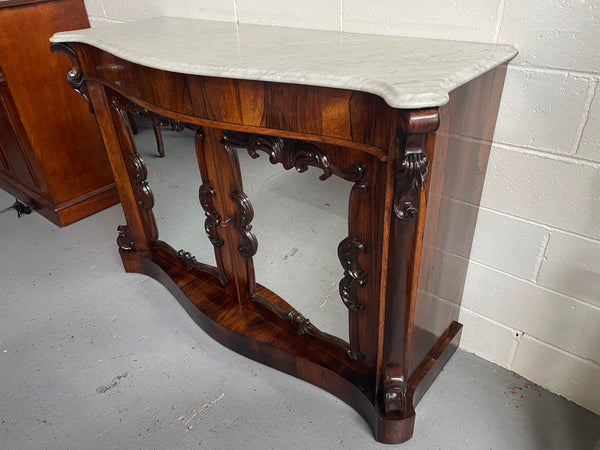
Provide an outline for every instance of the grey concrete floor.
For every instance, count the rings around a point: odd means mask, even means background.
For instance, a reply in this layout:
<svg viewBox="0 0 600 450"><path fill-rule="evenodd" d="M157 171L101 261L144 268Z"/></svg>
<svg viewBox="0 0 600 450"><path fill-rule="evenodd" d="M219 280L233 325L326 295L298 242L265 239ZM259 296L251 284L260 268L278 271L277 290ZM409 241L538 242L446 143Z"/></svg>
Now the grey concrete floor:
<svg viewBox="0 0 600 450"><path fill-rule="evenodd" d="M343 448L362 449L391 448L373 441L371 431L359 415L341 401L318 388L247 359L220 346L198 328L164 287L148 276L124 273L116 248L116 226L125 222L119 205L61 229L36 214L18 218L13 211L0 215L0 449L175 449L198 448L218 449ZM594 449L600 436L600 417L487 361L459 349L416 409L415 437L397 448L417 449ZM282 239L291 248L261 249L277 260L273 271L301 254L301 246ZM187 146L187 137L166 135L167 161L174 165L179 141ZM319 203L307 194L302 202L323 212L338 208L334 199ZM139 138L147 161L152 159L152 135L143 129ZM282 289L289 280L282 275L266 280ZM0 189L0 210L15 200ZM187 212L167 209L162 215L170 219ZM344 330L326 319L323 323L342 336ZM177 184L173 177L150 185ZM313 315L324 310L323 302L313 307ZM331 290L331 281L324 281L319 289ZM266 256L263 277L268 277L269 267ZM276 189L283 196L288 181ZM193 251L203 255L203 246ZM309 222L316 223L317 217L308 217Z"/></svg>

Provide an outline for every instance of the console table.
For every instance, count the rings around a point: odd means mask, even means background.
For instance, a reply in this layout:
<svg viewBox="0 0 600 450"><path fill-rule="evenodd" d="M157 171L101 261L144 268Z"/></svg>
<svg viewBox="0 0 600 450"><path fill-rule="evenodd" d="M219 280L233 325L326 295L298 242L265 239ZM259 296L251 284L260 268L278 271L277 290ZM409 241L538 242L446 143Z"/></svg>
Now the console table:
<svg viewBox="0 0 600 450"><path fill-rule="evenodd" d="M511 46L305 30L165 17L53 35L51 51L68 55L72 64L66 80L87 100L96 117L109 156L127 223L118 229L117 245L126 271L148 274L163 283L196 321L213 338L237 352L324 388L356 409L371 426L378 441L397 444L412 437L416 405L458 345L461 327L457 320L471 242L507 64L517 53ZM321 180L337 176L349 182L348 237L332 244L340 259L339 294L347 309L349 339L341 339L316 328L301 312L255 280L253 258L259 246L252 229L252 199L245 194L238 157L239 150L284 169L319 170ZM127 114L140 108L147 117L168 118L195 132L195 148L202 181L197 196L206 216L204 226L215 253L216 267L201 263L184 248L178 251L159 239L146 167L134 144Z"/></svg>

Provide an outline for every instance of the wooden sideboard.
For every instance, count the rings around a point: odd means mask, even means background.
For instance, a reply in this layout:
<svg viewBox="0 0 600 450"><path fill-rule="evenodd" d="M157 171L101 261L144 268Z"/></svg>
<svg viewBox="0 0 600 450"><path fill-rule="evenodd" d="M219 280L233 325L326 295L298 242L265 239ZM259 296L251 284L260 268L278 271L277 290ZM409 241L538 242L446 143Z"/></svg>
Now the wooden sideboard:
<svg viewBox="0 0 600 450"><path fill-rule="evenodd" d="M8 0L0 2L0 187L31 206L54 223L63 226L117 203L118 195L104 147L94 116L90 114L86 102L64 83L64 73L69 67L67 58L57 58L49 51L48 40L54 32L90 26L82 0L64 0L42 1Z"/></svg>
<svg viewBox="0 0 600 450"><path fill-rule="evenodd" d="M88 99L96 114L121 197L127 224L120 227L117 242L126 271L149 274L163 283L204 330L223 345L256 360L322 387L354 407L370 424L378 441L397 444L412 437L415 414L414 408L457 347L462 327L457 321L468 259L460 254L470 250L507 62L517 53L512 47L287 29L170 18L161 18L99 29L54 35L52 51L70 56L73 67L66 77L72 86ZM348 237L331 245L339 255L339 294L347 309L348 341L318 330L304 314L267 287L256 283L253 260L258 244L252 229L252 199L245 194L238 157L239 150L287 170L319 170L321 180L338 176L349 183ZM153 212L153 196L146 168L132 138L127 114L141 108L146 116L166 117L194 131L196 152L201 178L197 207L204 209L206 234L214 249L216 266L208 266L184 249L177 251L161 240Z"/></svg>

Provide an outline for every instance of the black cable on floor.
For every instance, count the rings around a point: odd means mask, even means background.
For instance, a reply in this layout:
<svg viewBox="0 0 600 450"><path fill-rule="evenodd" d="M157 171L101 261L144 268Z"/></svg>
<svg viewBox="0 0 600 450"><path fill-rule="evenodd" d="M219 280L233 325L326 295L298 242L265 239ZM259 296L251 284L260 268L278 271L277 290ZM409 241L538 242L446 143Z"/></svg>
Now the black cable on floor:
<svg viewBox="0 0 600 450"><path fill-rule="evenodd" d="M32 210L32 208L19 201L18 199L15 199L15 203L11 206L2 210L0 210L0 214L10 211L11 209L15 209L17 212L19 218L20 218L22 214L31 214Z"/></svg>

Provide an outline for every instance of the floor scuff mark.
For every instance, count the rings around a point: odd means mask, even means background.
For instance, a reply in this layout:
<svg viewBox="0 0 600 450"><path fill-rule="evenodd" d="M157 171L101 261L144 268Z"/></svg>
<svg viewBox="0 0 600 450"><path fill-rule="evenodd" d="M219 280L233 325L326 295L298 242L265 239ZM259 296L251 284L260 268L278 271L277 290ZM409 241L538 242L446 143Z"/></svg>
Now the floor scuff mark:
<svg viewBox="0 0 600 450"><path fill-rule="evenodd" d="M126 372L122 374L117 376L109 383L108 384L99 386L96 390L97 394L102 394L115 387L118 385L120 379L125 378L129 375Z"/></svg>
<svg viewBox="0 0 600 450"><path fill-rule="evenodd" d="M325 306L331 298L335 291L338 290L338 287L336 283L334 283L332 284L333 288L330 293L326 296L324 300L319 307L321 308Z"/></svg>
<svg viewBox="0 0 600 450"><path fill-rule="evenodd" d="M287 260L292 257L298 252L298 248L297 247L293 247L284 257L283 260Z"/></svg>
<svg viewBox="0 0 600 450"><path fill-rule="evenodd" d="M189 425L191 421L199 415L203 411L207 409L218 402L223 398L225 394L221 393L218 397L212 400L198 408L194 409L190 414L189 419L188 417L184 424L186 427L186 432L192 429L193 425L191 426ZM178 418L179 421L185 420L186 416L185 414Z"/></svg>

